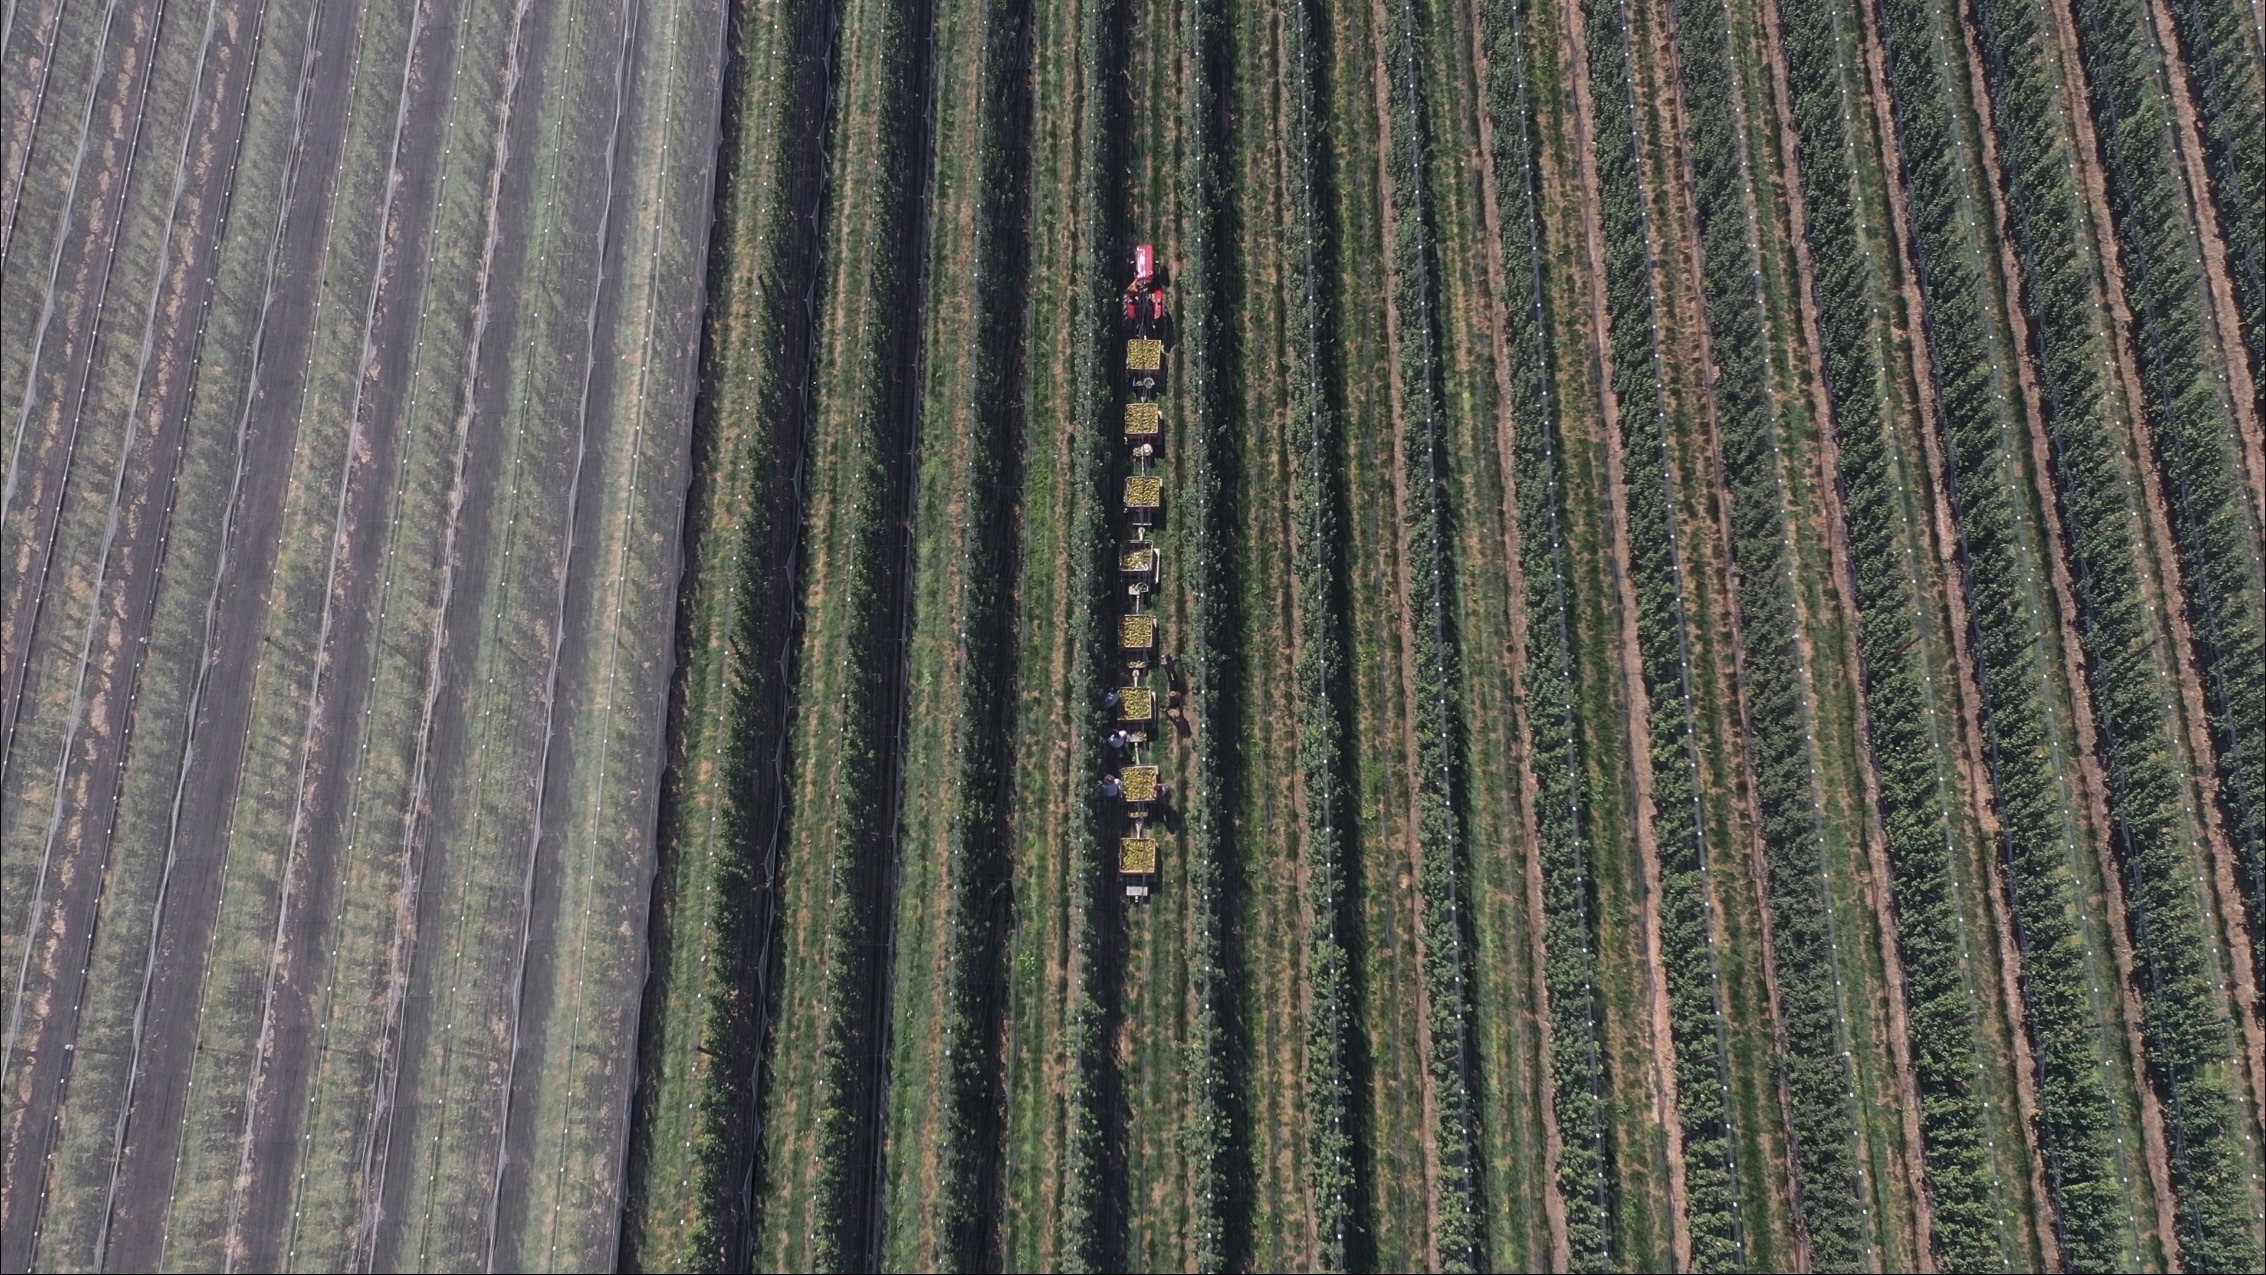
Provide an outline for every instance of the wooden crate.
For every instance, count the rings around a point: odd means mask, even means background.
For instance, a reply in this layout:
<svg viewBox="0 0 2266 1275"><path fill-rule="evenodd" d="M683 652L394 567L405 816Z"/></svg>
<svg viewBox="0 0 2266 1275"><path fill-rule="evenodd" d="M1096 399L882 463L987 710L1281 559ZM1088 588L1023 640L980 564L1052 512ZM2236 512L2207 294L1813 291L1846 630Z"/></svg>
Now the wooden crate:
<svg viewBox="0 0 2266 1275"><path fill-rule="evenodd" d="M1151 402L1129 402L1125 409L1124 432L1129 439L1145 439L1161 435L1161 418L1158 404Z"/></svg>
<svg viewBox="0 0 2266 1275"><path fill-rule="evenodd" d="M1121 774L1124 799L1130 803L1145 803L1155 801L1158 795L1159 769L1156 765L1137 765L1125 767Z"/></svg>
<svg viewBox="0 0 2266 1275"><path fill-rule="evenodd" d="M1121 837L1119 870L1122 875L1135 876L1146 876L1154 874L1157 869L1157 843L1154 837Z"/></svg>
<svg viewBox="0 0 2266 1275"><path fill-rule="evenodd" d="M1125 485L1125 508L1130 509L1155 509L1161 507L1163 481L1161 477L1152 475L1133 475L1126 478Z"/></svg>
<svg viewBox="0 0 2266 1275"><path fill-rule="evenodd" d="M1120 633L1120 644L1122 649L1129 651L1146 651L1155 647L1156 617L1152 614L1121 616Z"/></svg>
<svg viewBox="0 0 2266 1275"><path fill-rule="evenodd" d="M1120 689L1119 720L1130 723L1146 723L1152 721L1155 715L1155 692L1149 688L1129 687Z"/></svg>
<svg viewBox="0 0 2266 1275"><path fill-rule="evenodd" d="M1129 371L1142 372L1155 372L1162 368L1163 342L1153 339L1135 339L1126 342L1126 366Z"/></svg>

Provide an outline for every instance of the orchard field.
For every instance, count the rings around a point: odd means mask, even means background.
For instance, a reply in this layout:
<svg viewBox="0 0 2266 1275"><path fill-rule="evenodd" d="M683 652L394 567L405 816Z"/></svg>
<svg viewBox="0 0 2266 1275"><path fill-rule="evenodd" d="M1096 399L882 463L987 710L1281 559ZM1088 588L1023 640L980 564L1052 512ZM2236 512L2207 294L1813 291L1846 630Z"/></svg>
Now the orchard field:
<svg viewBox="0 0 2266 1275"><path fill-rule="evenodd" d="M2262 1240L2260 965L2258 264L2258 20L2242 0L1311 0L1272 7L1197 0L789 0L735 11L661 864L623 1262L644 1268L1492 1269L2243 1269ZM1120 897L1103 692L1124 679L1116 647L1123 337L1115 304L1137 242L1156 243L1174 311L1163 407L1160 633L1190 672L1187 734L1159 746L1176 809L1148 901Z"/></svg>
<svg viewBox="0 0 2266 1275"><path fill-rule="evenodd" d="M111 4L34 0L7 5L0 71L7 139L0 179L0 415L6 419L0 841L5 850L5 1047L0 1057L0 1268L25 1269L579 1269L610 1265L617 1250L660 778L726 15L709 0L200 0Z"/></svg>
<svg viewBox="0 0 2266 1275"><path fill-rule="evenodd" d="M996 0L19 0L0 31L4 642L5 1054L0 1059L0 1268L2255 1271L2266 1257L2266 149L2266 22L2251 0ZM1168 787L1146 899L1122 889L1117 796L1131 490L1161 476L1146 613L1186 679L1149 752ZM1121 295L1147 242L1170 306L1154 456L1133 451Z"/></svg>

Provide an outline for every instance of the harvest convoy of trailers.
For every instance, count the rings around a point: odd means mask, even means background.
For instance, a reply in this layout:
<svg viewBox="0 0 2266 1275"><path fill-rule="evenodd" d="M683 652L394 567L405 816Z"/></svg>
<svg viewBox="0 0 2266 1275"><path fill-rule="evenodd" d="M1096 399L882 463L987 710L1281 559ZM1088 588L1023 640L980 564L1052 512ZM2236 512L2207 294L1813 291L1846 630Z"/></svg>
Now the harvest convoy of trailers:
<svg viewBox="0 0 2266 1275"><path fill-rule="evenodd" d="M1123 821L1118 831L1119 876L1128 899L1146 900L1159 878L1156 826L1163 822L1170 793L1162 783L1153 748L1159 740L1159 689L1173 699L1172 713L1177 722L1178 667L1168 658L1159 664L1158 614L1148 604L1161 579L1161 552L1153 536L1162 515L1162 478L1158 471L1163 435L1159 402L1167 321L1164 296L1152 245L1142 244L1135 249L1132 280L1124 290L1121 317L1127 337L1125 345L1126 397L1122 431L1131 462L1123 488L1124 534L1117 557L1123 602L1117 621L1117 644L1125 682L1109 695L1116 715L1108 741L1114 772L1104 779L1104 795L1121 804ZM1161 669L1168 680L1162 687L1150 677Z"/></svg>

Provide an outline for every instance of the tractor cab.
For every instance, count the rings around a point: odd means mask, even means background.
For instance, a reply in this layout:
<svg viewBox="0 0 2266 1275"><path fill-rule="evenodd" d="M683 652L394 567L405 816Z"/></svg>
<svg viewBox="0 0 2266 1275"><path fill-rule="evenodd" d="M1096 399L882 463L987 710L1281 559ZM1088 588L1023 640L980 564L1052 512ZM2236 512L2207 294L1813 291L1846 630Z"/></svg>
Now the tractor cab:
<svg viewBox="0 0 2266 1275"><path fill-rule="evenodd" d="M1144 339L1162 335L1167 316L1163 289L1157 273L1156 256L1154 245L1142 244L1136 247L1133 257L1133 278L1124 291L1122 302L1122 320L1129 335Z"/></svg>

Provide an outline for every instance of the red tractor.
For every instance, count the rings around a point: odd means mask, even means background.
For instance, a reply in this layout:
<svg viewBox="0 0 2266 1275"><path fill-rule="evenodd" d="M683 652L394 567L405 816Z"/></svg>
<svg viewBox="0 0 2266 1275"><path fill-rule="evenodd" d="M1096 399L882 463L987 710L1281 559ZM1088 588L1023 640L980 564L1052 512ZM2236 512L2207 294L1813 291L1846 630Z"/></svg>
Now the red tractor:
<svg viewBox="0 0 2266 1275"><path fill-rule="evenodd" d="M1124 323L1132 336L1146 338L1161 332L1167 317L1163 289L1157 277L1155 248L1149 244L1141 244L1134 251L1133 262L1134 277L1125 290L1122 302Z"/></svg>

